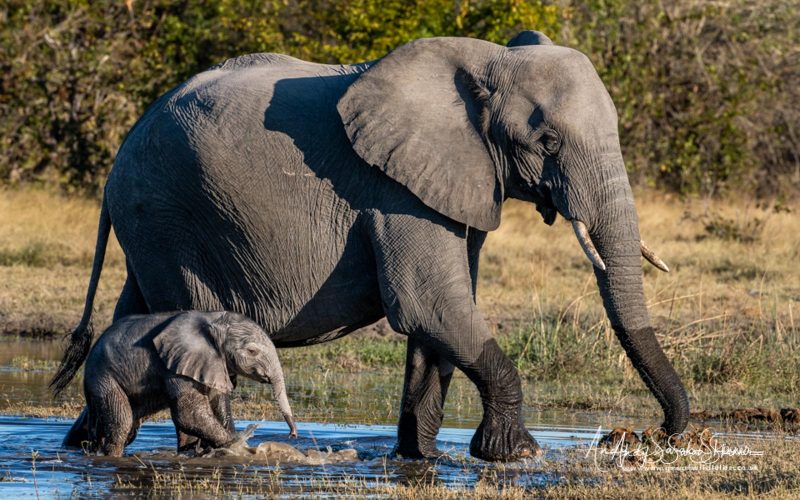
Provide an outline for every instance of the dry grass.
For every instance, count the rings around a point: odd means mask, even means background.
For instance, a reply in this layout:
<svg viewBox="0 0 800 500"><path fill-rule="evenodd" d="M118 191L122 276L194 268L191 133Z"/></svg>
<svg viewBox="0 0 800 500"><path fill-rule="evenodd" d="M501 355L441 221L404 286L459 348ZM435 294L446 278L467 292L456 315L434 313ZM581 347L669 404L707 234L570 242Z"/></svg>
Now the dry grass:
<svg viewBox="0 0 800 500"><path fill-rule="evenodd" d="M740 323L772 322L775 336L797 329L794 317L800 301L800 268L796 264L800 251L800 217L795 213L765 211L743 202L737 204L699 200L680 201L672 197L646 192L637 195L642 235L673 269L666 275L649 266L645 266L645 285L655 322L681 328L726 316L734 329ZM41 190L0 190L0 278L6 285L0 295L0 313L6 316L13 314L71 316L70 324L78 320L94 251L99 207L97 201L66 197ZM531 205L511 201L505 205L501 228L490 234L483 253L478 299L489 317L499 323L524 319L557 311L567 319L581 315L602 320L603 314L590 266L583 255L566 221L559 219L553 228L544 225ZM98 316L107 322L124 278L124 255L111 237L98 298ZM704 228L710 216L728 216L747 232L747 224L758 219L757 241L749 243L716 238Z"/></svg>
<svg viewBox="0 0 800 500"><path fill-rule="evenodd" d="M679 199L644 191L637 196L642 235L673 269L667 275L646 264L645 283L651 315L669 354L688 385L696 408L709 409L749 406L793 406L800 397L800 365L796 353L800 343L796 319L800 297L800 219L795 212L764 210L742 201L730 202ZM560 219L553 228L544 225L532 206L510 201L504 209L502 228L490 235L482 256L479 301L505 348L534 387L562 387L557 391L529 392L530 404L600 409L622 406L640 407L657 414L657 410L608 327L592 272L567 223ZM98 210L98 203L34 190L0 192L0 333L60 333L68 331L80 317L93 254ZM403 343L362 342L347 339L315 348L285 351L286 363L313 363L333 369L359 370L402 366ZM123 255L112 238L96 304L98 325L107 325L125 276Z"/></svg>
<svg viewBox="0 0 800 500"><path fill-rule="evenodd" d="M744 203L739 204L698 200L683 201L645 191L637 196L642 238L672 267L669 274L662 273L645 264L645 290L651 306L650 313L658 325L673 325L669 332L727 315L733 329L738 323L771 322L777 336L796 328L793 316L800 300L800 269L796 264L800 251L800 217L795 213L765 211ZM505 205L502 226L489 236L483 256L479 294L484 309L497 318L517 319L557 311L568 318L580 315L602 319L602 308L589 263L580 249L568 223L561 218L552 228L544 227L534 209L526 204L510 202ZM762 231L755 242L747 243L720 239L709 233L705 226L715 216L728 216L746 232L746 224L758 218Z"/></svg>
<svg viewBox="0 0 800 500"><path fill-rule="evenodd" d="M0 190L0 284L0 333L40 335L65 333L75 325L81 314L94 251L99 211L99 205L96 201L67 197L39 190ZM95 307L102 324L109 323L117 297L125 278L124 256L115 239L111 238Z"/></svg>

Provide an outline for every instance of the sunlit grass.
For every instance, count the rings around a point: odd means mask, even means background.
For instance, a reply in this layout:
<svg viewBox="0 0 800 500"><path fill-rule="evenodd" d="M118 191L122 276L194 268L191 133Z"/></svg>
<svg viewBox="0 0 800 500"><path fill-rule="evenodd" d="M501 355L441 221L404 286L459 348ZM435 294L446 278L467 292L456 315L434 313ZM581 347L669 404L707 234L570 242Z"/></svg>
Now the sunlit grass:
<svg viewBox="0 0 800 500"><path fill-rule="evenodd" d="M673 269L666 275L645 264L645 286L652 319L663 345L690 390L693 408L712 409L736 402L749 406L777 406L793 404L800 398L799 334L795 317L800 299L800 243L800 218L793 212L760 208L743 201L680 200L645 191L637 196L642 236ZM649 413L658 410L618 344L606 320L590 266L576 242L569 224L560 219L553 227L545 226L532 206L510 201L504 208L502 227L490 234L482 254L478 300L493 331L532 389L525 394L531 404L603 409L618 404L617 394L642 395L633 405ZM2 191L0 198L0 306L1 330L10 333L49 334L67 332L80 318L95 243L98 203L35 190ZM402 336L350 337L323 345L280 351L286 369L312 366L321 373L374 371L401 377L406 350ZM99 328L108 324L125 275L123 254L112 238L94 314ZM535 390L543 384L550 384L546 392Z"/></svg>

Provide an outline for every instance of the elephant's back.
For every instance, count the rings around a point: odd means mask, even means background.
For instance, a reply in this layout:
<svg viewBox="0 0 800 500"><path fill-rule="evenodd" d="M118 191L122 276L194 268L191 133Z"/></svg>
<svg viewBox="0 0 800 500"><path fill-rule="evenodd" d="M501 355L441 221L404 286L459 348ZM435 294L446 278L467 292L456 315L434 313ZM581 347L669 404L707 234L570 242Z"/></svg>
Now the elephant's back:
<svg viewBox="0 0 800 500"><path fill-rule="evenodd" d="M335 107L339 97L366 66L337 66L308 63L280 54L251 54L226 61L192 78L160 97L145 113L130 131L118 153L108 181L108 197L129 200L146 198L153 201L163 198L172 200L192 190L210 192L222 197L234 193L240 206L274 195L280 197L287 191L314 190L328 173L313 170L319 156L351 160L355 158L346 139ZM328 172L338 162L327 161Z"/></svg>
<svg viewBox="0 0 800 500"><path fill-rule="evenodd" d="M365 67L308 64L285 56L255 55L228 61L187 81L158 100L134 127L119 152L105 191L112 222L151 312L177 309L234 310L256 319L269 333L304 330L304 335L367 320L355 304L374 303L365 311L372 321L380 317L376 279L365 272L359 261L369 259L366 240L358 235L359 210L375 195L364 187L373 181L389 182L354 155L335 107L339 97ZM180 280L181 286L164 286Z"/></svg>
<svg viewBox="0 0 800 500"><path fill-rule="evenodd" d="M156 379L160 363L150 339L151 332L167 319L169 315L132 315L119 320L105 330L92 347L86 361L84 376L87 389L91 392L99 390L108 383L109 378L114 380L128 395L139 392L149 378Z"/></svg>

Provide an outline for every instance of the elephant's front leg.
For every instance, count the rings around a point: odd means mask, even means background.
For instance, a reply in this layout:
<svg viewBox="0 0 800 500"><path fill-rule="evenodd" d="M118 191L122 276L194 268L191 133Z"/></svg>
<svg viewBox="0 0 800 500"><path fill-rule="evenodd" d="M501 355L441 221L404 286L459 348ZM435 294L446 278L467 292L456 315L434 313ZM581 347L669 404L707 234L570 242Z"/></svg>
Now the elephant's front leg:
<svg viewBox="0 0 800 500"><path fill-rule="evenodd" d="M405 379L398 428L398 441L395 452L403 457L412 458L436 458L442 453L436 448L436 437L442 424L444 402L453 371L453 365L434 350L425 344L424 339L416 335L409 335L405 374Z"/></svg>
<svg viewBox="0 0 800 500"><path fill-rule="evenodd" d="M190 437L199 438L204 445L209 445L216 448L223 447L236 440L236 434L227 429L217 418L213 411L207 394L203 394L204 388L194 381L180 377L172 376L167 381L166 386L170 401L171 416L175 425L179 440L179 449L190 447L196 444Z"/></svg>
<svg viewBox="0 0 800 500"><path fill-rule="evenodd" d="M235 423L232 416L230 396L223 393L218 392L209 395L209 401L213 413L218 422L230 432L235 434ZM198 453L212 445L194 436L187 434L181 431L177 431L179 453Z"/></svg>
<svg viewBox="0 0 800 500"><path fill-rule="evenodd" d="M376 216L373 245L384 308L391 326L397 331L404 333L462 370L477 387L481 396L484 412L483 419L471 442L470 451L473 456L487 460L511 460L534 455L540 448L525 428L522 416L522 399L521 380L515 367L491 336L486 323L474 303L465 228L441 216L428 213L426 217L414 216L410 212ZM430 403L425 397L409 397L404 403L403 414L409 415L408 406L421 402ZM401 429L400 444L412 442L418 437L405 435L408 430L419 431L416 426ZM424 412L426 408L416 408L417 412Z"/></svg>
<svg viewBox="0 0 800 500"><path fill-rule="evenodd" d="M216 394L210 397L210 401L213 412L218 421L230 432L235 433L235 423L232 415L230 395L218 392Z"/></svg>
<svg viewBox="0 0 800 500"><path fill-rule="evenodd" d="M204 447L200 439L195 436L185 433L178 429L176 424L177 446L177 450L179 454L188 454L192 456L201 452Z"/></svg>

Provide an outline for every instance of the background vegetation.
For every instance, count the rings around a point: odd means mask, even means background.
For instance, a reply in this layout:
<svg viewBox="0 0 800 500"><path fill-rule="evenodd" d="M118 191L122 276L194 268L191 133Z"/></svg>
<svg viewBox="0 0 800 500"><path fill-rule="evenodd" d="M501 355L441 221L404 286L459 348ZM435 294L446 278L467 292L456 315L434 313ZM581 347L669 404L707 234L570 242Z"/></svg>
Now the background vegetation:
<svg viewBox="0 0 800 500"><path fill-rule="evenodd" d="M377 58L404 42L421 37L445 35L478 37L503 44L520 29L533 28L547 33L556 43L577 48L593 59L620 112L623 144L633 182L682 193L716 194L741 190L772 198L796 194L800 185L800 107L800 21L798 0L643 0L566 0L549 2L512 0L203 0L194 2L158 0L8 0L0 8L0 164L0 184L54 184L65 190L97 194L125 132L154 98L191 75L225 59L247 52L277 51L318 62L347 63Z"/></svg>

